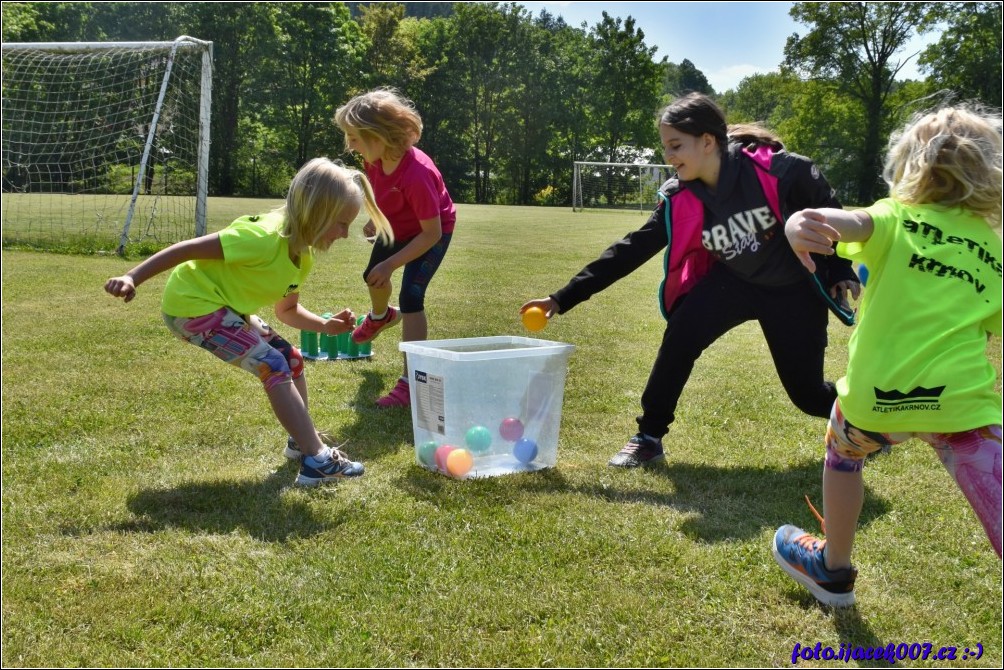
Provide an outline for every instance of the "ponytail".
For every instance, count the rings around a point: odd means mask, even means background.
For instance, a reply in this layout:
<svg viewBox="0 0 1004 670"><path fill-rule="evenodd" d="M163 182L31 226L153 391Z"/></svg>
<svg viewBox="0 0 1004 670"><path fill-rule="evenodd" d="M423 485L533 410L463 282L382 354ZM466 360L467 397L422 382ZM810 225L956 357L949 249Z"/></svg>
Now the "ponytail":
<svg viewBox="0 0 1004 670"><path fill-rule="evenodd" d="M394 234L390 224L386 217L376 204L375 197L371 184L365 174L357 170L353 170L353 177L359 186L363 194L363 203L366 211L377 231L377 238L386 245L391 245L394 241Z"/></svg>
<svg viewBox="0 0 1004 670"><path fill-rule="evenodd" d="M754 149L759 146L766 146L775 151L783 150L784 146L780 138L772 132L756 124L736 124L728 127L728 139L730 143L737 143L749 148Z"/></svg>

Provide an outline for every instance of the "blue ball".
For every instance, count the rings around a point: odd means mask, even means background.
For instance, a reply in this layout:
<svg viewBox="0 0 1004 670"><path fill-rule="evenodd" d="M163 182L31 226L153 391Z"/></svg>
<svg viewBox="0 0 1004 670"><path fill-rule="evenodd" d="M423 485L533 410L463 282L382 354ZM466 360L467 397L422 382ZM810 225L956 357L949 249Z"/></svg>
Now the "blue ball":
<svg viewBox="0 0 1004 670"><path fill-rule="evenodd" d="M522 463L527 464L536 458L538 451L537 443L532 439L523 437L517 440L513 448L513 456Z"/></svg>
<svg viewBox="0 0 1004 670"><path fill-rule="evenodd" d="M866 286L869 275L868 268L864 264L860 264L857 273L860 280L860 284L863 286Z"/></svg>

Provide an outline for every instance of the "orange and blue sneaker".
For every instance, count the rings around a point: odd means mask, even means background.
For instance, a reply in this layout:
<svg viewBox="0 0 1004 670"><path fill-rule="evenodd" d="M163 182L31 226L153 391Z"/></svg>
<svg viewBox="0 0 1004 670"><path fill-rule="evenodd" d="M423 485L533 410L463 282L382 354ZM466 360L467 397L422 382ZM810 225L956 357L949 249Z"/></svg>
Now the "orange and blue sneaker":
<svg viewBox="0 0 1004 670"><path fill-rule="evenodd" d="M401 315L400 311L396 308L388 306L387 311L383 319L374 320L372 312L368 313L361 324L354 329L351 336L353 341L357 344L365 344L375 339L381 331L394 325L400 321Z"/></svg>
<svg viewBox="0 0 1004 670"><path fill-rule="evenodd" d="M772 545L772 553L775 560L786 573L809 590L816 599L824 604L836 607L849 607L855 603L854 588L857 571L854 567L832 570L826 569L823 555L826 540L815 537L800 528L790 524L777 528Z"/></svg>
<svg viewBox="0 0 1004 670"><path fill-rule="evenodd" d="M624 447L608 461L608 465L615 467L633 468L664 460L664 452L661 440L654 440L639 433L630 439Z"/></svg>

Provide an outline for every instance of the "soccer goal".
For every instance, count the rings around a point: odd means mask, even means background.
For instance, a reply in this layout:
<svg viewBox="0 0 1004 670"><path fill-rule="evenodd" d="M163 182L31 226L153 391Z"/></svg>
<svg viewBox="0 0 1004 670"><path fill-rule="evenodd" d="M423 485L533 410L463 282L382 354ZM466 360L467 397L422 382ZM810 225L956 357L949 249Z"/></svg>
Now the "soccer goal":
<svg viewBox="0 0 1004 670"><path fill-rule="evenodd" d="M573 211L581 211L585 209L636 209L642 212L650 211L657 202L657 190L673 174L671 166L665 165L598 162L574 162L573 183Z"/></svg>
<svg viewBox="0 0 1004 670"><path fill-rule="evenodd" d="M3 246L107 248L123 253L127 246L139 243L164 245L205 233L210 127L212 43L184 36L170 42L88 43L3 43L2 48L2 134Z"/></svg>

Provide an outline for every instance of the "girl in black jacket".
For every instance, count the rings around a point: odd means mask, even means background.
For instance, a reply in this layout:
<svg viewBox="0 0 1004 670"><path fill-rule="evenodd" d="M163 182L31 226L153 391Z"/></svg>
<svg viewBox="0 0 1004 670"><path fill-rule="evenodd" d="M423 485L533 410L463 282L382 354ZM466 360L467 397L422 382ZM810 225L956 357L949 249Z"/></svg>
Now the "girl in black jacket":
<svg viewBox="0 0 1004 670"><path fill-rule="evenodd" d="M660 291L667 328L642 398L638 432L608 463L613 466L634 467L664 458L662 437L667 433L683 388L701 352L732 328L755 318L760 324L782 383L792 402L806 414L827 418L836 396L835 386L823 376L824 353L827 343L828 307L846 324L854 322L845 295L858 296L860 287L850 263L836 256L818 256L816 274L809 275L793 255L783 231L787 216L806 207L841 207L829 185L810 159L786 152L777 137L755 126L727 128L724 113L706 95L690 94L670 104L661 114L659 127L666 163L675 167L677 176L662 186L661 201L645 225L614 244L551 296L526 302L520 311L539 306L548 317L565 312L635 270L665 248L667 276Z"/></svg>

